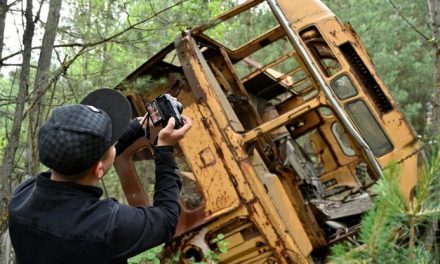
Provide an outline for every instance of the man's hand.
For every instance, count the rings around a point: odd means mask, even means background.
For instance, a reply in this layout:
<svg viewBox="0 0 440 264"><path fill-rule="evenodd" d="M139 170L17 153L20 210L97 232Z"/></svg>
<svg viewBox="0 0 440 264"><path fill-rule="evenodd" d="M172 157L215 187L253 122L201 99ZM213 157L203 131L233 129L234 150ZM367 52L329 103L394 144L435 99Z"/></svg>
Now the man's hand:
<svg viewBox="0 0 440 264"><path fill-rule="evenodd" d="M175 124L175 120L172 116L169 120L167 126L160 130L158 137L157 147L158 146L173 145L183 138L184 136L191 127L192 125L192 121L187 117L181 114L184 124L181 128L178 129L174 129Z"/></svg>

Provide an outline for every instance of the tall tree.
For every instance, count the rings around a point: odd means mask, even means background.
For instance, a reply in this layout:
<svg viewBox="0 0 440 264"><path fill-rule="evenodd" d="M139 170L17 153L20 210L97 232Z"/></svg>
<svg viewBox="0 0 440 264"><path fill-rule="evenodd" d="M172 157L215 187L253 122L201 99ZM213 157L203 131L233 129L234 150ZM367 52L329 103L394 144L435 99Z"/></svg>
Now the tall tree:
<svg viewBox="0 0 440 264"><path fill-rule="evenodd" d="M34 175L39 171L39 161L37 153L37 133L42 123L43 115L44 96L47 90L47 82L49 78L52 54L60 16L61 0L50 0L49 5L49 10L46 22L44 34L42 42L34 84L32 94L32 99L31 101L32 109L29 113L28 141L26 155L25 174Z"/></svg>
<svg viewBox="0 0 440 264"><path fill-rule="evenodd" d="M20 140L20 134L25 102L28 89L31 64L32 39L33 39L35 27L35 21L39 21L39 9L34 22L32 7L33 9L33 1L26 1L26 9L24 13L26 21L25 29L23 35L23 44L24 48L22 57L22 61L19 84L19 90L17 96L17 100L13 120L12 129L9 135L8 142L4 150L4 156L1 164L0 177L1 188L0 215L0 234L1 238L0 253L2 263L9 263L3 261L8 258L9 252L4 251L3 241L5 241L4 236L6 235L7 223L7 206L10 198L14 183L17 179L18 176L14 170L16 162L16 154Z"/></svg>
<svg viewBox="0 0 440 264"><path fill-rule="evenodd" d="M359 233L354 240L339 243L332 248L331 263L379 263L383 264L406 263L410 264L427 263L438 263L438 256L436 250L436 241L435 232L433 240L426 241L426 233L430 231L430 226L437 223L440 216L440 206L438 202L438 192L440 180L440 154L438 145L432 145L428 148L430 156L426 170L420 175L416 189L409 203L404 199L399 187L399 181L400 169L398 164L391 164L384 172L384 176L375 185L376 194L373 208L363 216Z"/></svg>
<svg viewBox="0 0 440 264"><path fill-rule="evenodd" d="M4 34L5 28L5 24L6 16L9 6L8 8L7 0L0 0L0 59L2 58L3 44ZM0 63L0 69L2 65Z"/></svg>
<svg viewBox="0 0 440 264"><path fill-rule="evenodd" d="M439 135L440 127L440 13L439 4L438 0L428 0L429 18L429 23L433 36L433 40L435 64L434 83L434 89L432 101L433 108L432 115L432 128L431 137L434 138Z"/></svg>
<svg viewBox="0 0 440 264"><path fill-rule="evenodd" d="M0 69L2 68L3 64L1 59L2 59L4 44L5 30L6 22L6 18L7 14L14 5L20 1L21 0L15 0L11 2L8 5L8 0L0 0Z"/></svg>

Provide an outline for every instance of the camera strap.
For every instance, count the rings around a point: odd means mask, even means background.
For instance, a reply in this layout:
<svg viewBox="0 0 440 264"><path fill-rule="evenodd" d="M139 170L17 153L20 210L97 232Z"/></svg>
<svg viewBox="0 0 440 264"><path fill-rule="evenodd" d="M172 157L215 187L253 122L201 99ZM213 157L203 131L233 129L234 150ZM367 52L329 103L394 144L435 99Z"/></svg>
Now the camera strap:
<svg viewBox="0 0 440 264"><path fill-rule="evenodd" d="M150 129L150 125L149 127L150 121L150 114L148 113L146 117L146 119L144 119L141 125L141 128L145 122L145 120L147 120L147 124L145 130L145 135L147 139L147 141L151 143L150 135L151 137ZM158 141L158 137L157 135L152 145L155 146L156 146Z"/></svg>

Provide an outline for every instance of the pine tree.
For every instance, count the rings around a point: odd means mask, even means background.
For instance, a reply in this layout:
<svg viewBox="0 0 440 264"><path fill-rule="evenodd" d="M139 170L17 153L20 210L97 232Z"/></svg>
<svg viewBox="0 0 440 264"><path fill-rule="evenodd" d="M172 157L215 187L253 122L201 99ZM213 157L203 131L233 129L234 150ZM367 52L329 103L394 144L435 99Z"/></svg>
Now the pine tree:
<svg viewBox="0 0 440 264"><path fill-rule="evenodd" d="M440 215L439 195L440 185L440 143L431 149L426 168L419 179L416 189L409 202L404 199L398 187L399 173L400 169L398 164L391 164L384 173L384 177L377 182L375 188L376 195L374 208L365 215L361 223L361 229L357 237L350 242L343 242L331 248L331 262L336 263L438 263L438 222Z"/></svg>

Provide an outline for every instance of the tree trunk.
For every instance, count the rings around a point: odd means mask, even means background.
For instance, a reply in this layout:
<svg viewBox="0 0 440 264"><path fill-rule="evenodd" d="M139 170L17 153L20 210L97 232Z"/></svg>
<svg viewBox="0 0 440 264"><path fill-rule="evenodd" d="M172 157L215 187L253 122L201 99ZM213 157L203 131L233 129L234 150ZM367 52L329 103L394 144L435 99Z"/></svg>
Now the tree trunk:
<svg viewBox="0 0 440 264"><path fill-rule="evenodd" d="M86 13L85 17L86 17L85 34L85 36L89 36L90 33L92 28L92 20L91 22L92 14L92 8L91 3L89 0L85 6L84 4L85 7L83 11L81 11ZM84 74L84 80L88 80L89 78L88 74L89 72L89 55L87 54L86 53L83 57L83 62Z"/></svg>
<svg viewBox="0 0 440 264"><path fill-rule="evenodd" d="M428 0L429 18L429 23L433 36L434 40L435 67L434 80L434 88L432 101L433 109L432 116L432 120L431 139L436 139L439 135L440 127L440 21L439 4L438 0ZM439 222L436 218L428 228L428 234L425 240L425 245L431 248L433 259L439 259L440 255L440 249L438 243L438 237L435 236L439 231ZM434 197L440 197L440 193L436 193Z"/></svg>
<svg viewBox="0 0 440 264"><path fill-rule="evenodd" d="M432 101L433 108L432 117L432 123L431 138L435 138L439 135L440 125L440 21L439 4L438 0L428 0L429 16L429 23L433 36L435 40L434 44L435 64L434 89Z"/></svg>
<svg viewBox="0 0 440 264"><path fill-rule="evenodd" d="M7 223L8 216L7 207L12 191L14 183L17 181L17 174L14 170L16 162L16 158L15 156L19 145L22 120L26 97L28 88L30 68L32 42L35 26L33 19L32 6L32 1L27 1L25 14L26 24L23 36L23 44L24 48L23 53L23 58L20 76L19 87L12 127L11 131L9 135L8 142L4 150L4 154L1 166L0 176L1 190L0 195L1 199L0 204L0 258L0 262L5 263L2 261L6 259L10 251L6 252L6 246L3 242L6 235Z"/></svg>
<svg viewBox="0 0 440 264"><path fill-rule="evenodd" d="M114 2L109 1L105 2L105 9L103 13L103 20L105 21L104 25L103 32L107 33L108 28L112 28L110 24L112 23L111 19L112 13L113 8L114 10L113 3ZM110 43L105 42L103 44L101 56L102 56L102 61L108 61L108 53ZM101 66L101 77L104 79L107 74L108 64L106 63L102 63Z"/></svg>
<svg viewBox="0 0 440 264"><path fill-rule="evenodd" d="M39 160L37 152L37 134L43 120L44 107L44 97L46 92L47 82L49 78L52 53L58 26L62 0L51 0L49 3L49 10L46 22L44 35L42 42L42 46L39 57L37 70L33 90L31 103L33 107L29 112L28 142L27 147L26 156L25 173L29 175L34 175L38 173L39 167Z"/></svg>
<svg viewBox="0 0 440 264"><path fill-rule="evenodd" d="M2 58L3 44L5 25L6 14L8 10L7 0L0 0L0 59ZM2 65L0 63L0 70Z"/></svg>

